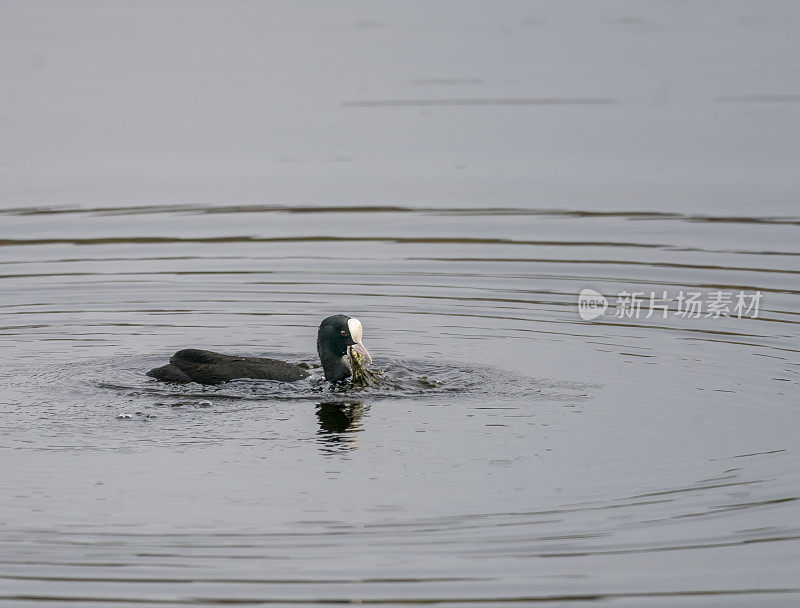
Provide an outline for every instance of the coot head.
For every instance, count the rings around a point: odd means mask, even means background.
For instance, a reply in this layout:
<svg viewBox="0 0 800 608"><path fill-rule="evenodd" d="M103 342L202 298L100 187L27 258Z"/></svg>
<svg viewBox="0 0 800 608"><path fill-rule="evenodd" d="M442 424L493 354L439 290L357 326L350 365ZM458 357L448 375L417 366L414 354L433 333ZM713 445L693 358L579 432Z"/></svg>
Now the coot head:
<svg viewBox="0 0 800 608"><path fill-rule="evenodd" d="M350 375L351 371L346 361L346 356L351 348L364 356L368 361L372 362L371 356L362 343L363 328L359 320L339 313L323 320L319 327L317 342L318 351L325 373L326 379L330 381L339 381Z"/></svg>

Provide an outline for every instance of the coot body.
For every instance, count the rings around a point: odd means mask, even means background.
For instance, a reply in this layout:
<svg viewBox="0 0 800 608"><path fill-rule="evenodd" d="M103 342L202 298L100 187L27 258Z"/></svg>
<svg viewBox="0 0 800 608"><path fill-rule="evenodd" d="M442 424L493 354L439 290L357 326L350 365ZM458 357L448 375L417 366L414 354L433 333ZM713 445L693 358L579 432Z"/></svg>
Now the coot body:
<svg viewBox="0 0 800 608"><path fill-rule="evenodd" d="M217 384L239 378L265 379L288 382L293 382L306 377L310 374L299 366L275 359L229 355L201 349L185 349L177 352L171 357L168 365L150 370L148 375L164 381L181 382L197 382L203 384Z"/></svg>
<svg viewBox="0 0 800 608"><path fill-rule="evenodd" d="M229 355L207 350L191 348L178 351L170 359L169 364L149 371L147 375L162 381L187 383L191 382L212 385L240 378L265 379L286 382L294 382L309 376L309 372L297 365L275 359ZM371 362L371 357L362 343L362 327L360 321L342 314L331 316L322 321L318 330L317 349L327 381L336 382L343 380L352 374L348 359L348 349L353 348L362 354Z"/></svg>

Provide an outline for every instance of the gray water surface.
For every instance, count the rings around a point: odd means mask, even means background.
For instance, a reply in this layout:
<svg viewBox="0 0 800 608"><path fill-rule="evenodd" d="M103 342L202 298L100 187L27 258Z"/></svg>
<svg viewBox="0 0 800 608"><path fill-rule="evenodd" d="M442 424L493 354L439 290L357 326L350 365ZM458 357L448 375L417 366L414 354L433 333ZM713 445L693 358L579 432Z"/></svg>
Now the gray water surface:
<svg viewBox="0 0 800 608"><path fill-rule="evenodd" d="M0 152L0 606L334 605L793 606L800 602L800 469L797 465L800 421L800 268L798 11L795 3L490 3L5 3L0 6L0 124L5 134ZM315 329L323 317L340 311L363 321L364 341L387 380L364 390L330 388L315 367L310 378L294 385L244 380L213 387L160 384L144 373L187 346L315 364ZM679 292L763 294L758 316L684 318L677 314ZM624 291L669 294L669 313L618 319L617 295ZM594 289L610 300L605 316L584 322L575 304L582 289Z"/></svg>

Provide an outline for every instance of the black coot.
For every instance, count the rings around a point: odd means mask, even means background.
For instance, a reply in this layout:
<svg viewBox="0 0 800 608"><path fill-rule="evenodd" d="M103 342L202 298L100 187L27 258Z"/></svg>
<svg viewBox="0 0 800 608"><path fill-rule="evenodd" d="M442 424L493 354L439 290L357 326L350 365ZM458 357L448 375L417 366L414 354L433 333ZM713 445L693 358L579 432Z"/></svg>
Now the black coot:
<svg viewBox="0 0 800 608"><path fill-rule="evenodd" d="M215 384L239 378L267 379L288 382L293 382L306 377L310 374L300 366L274 359L228 355L200 349L183 349L172 356L168 365L150 370L147 374L159 380L173 382L197 382L203 384ZM317 348L327 381L338 382L350 376L352 372L348 359L348 349L352 348L362 354L371 362L371 357L362 343L362 324L356 319L341 314L328 317L318 327Z"/></svg>

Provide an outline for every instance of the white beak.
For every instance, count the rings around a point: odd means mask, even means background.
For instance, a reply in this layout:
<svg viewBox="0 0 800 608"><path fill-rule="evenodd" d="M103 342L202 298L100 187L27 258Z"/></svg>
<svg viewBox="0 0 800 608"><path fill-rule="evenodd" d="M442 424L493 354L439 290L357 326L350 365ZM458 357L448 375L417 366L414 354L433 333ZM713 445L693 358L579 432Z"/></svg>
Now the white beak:
<svg viewBox="0 0 800 608"><path fill-rule="evenodd" d="M348 327L352 340L356 343L349 347L363 355L369 363L372 363L372 358L368 351L363 345L362 340L363 329L359 320L351 317L348 321Z"/></svg>

